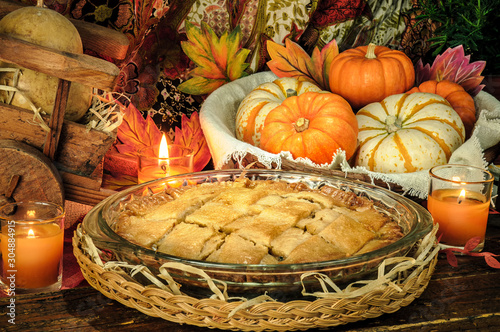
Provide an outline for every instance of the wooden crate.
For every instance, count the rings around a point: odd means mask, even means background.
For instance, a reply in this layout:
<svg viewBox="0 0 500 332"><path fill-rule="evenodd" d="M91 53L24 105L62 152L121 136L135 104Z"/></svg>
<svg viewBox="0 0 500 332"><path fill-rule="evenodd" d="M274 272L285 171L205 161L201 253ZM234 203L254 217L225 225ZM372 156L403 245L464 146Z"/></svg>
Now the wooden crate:
<svg viewBox="0 0 500 332"><path fill-rule="evenodd" d="M52 161L58 170L67 172L83 176L90 176L94 171L101 161L106 153L113 143L116 137L115 133L109 134L95 130L88 131L84 125L69 121L64 121L62 125L59 142ZM10 139L23 142L40 150L43 151L47 134L41 127L33 122L33 113L29 111L13 106L9 106L0 103L0 139ZM48 116L44 118L48 121Z"/></svg>
<svg viewBox="0 0 500 332"><path fill-rule="evenodd" d="M64 120L65 105L71 82L76 82L105 91L112 91L120 71L116 64L85 54L71 54L32 44L0 33L0 61L11 63L59 78L59 84L53 114L44 118L50 129L48 133L33 121L33 111L0 103L0 139L9 139L23 142L41 151L47 155L60 172L67 193L70 199L88 204L95 204L110 193L102 193L100 186L102 179L102 161L106 153L116 139L116 131L108 133L92 129L88 130L85 125ZM129 39L120 32L83 21L72 20L82 39L84 49L93 51L100 55L115 59L117 63L124 59L128 51ZM11 1L0 0L0 18L25 5Z"/></svg>

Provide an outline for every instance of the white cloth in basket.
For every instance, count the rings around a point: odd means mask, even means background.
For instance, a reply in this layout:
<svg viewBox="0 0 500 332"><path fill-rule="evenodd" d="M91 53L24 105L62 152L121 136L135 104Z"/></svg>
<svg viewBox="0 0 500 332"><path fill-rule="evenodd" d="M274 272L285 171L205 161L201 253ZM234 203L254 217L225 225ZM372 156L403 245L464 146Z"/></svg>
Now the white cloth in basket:
<svg viewBox="0 0 500 332"><path fill-rule="evenodd" d="M274 80L278 77L271 72L261 72L236 80L221 87L209 95L201 107L200 116L200 122L211 152L215 169L222 169L234 160L240 163L247 154L251 154L262 164L268 168L281 168L281 158L295 162L313 166L331 169L340 169L346 173L363 173L369 175L371 179L378 179L401 186L403 193L421 198L426 198L429 180L428 170L412 173L392 174L372 172L363 167L352 167L348 164L342 151L336 154L333 161L330 165L316 165L309 160L300 158L294 160L289 152L283 152L279 154L271 154L261 149L239 140L235 136L235 125L236 113L240 102L247 94L260 84ZM482 90L475 98L478 119L471 137L459 148L452 155L449 161L450 164L464 164L486 168L487 164L484 158L484 151L500 142L500 101Z"/></svg>

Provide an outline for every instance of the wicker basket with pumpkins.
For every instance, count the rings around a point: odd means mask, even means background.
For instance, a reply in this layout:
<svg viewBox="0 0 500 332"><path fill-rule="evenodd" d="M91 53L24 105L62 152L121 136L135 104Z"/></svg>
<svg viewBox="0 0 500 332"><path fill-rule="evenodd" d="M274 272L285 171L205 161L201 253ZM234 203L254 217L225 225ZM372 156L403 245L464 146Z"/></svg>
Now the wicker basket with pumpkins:
<svg viewBox="0 0 500 332"><path fill-rule="evenodd" d="M397 191L424 198L427 190L427 172L432 166L449 163L466 163L484 167L497 156L500 139L500 102L482 90L482 71L485 65L482 61L471 63L461 47L450 49L438 56L432 65L414 64L403 52L372 44L340 52L334 40L320 50L316 49L311 57L292 41L287 40L285 46L268 41L267 48L272 61L267 62L271 72L257 73L222 86L209 96L203 106L200 119L217 168L234 167L254 167L277 168L343 176L378 184Z"/></svg>

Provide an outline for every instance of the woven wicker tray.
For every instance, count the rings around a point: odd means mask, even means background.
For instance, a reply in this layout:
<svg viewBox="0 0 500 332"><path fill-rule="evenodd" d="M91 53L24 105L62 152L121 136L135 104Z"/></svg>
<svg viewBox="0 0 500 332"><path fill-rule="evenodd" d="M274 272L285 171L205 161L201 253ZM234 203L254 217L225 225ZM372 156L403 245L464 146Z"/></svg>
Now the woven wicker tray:
<svg viewBox="0 0 500 332"><path fill-rule="evenodd" d="M85 278L90 285L106 296L150 316L157 317L173 322L203 327L243 331L289 331L331 327L377 317L385 313L392 313L407 305L420 296L427 286L434 270L439 249L436 238L436 228L423 239L419 241L408 256L387 259L382 264L375 279L360 281L349 285L343 289L338 288L333 284L333 291L328 290L328 286L332 286L327 280L320 281L323 291L307 295L314 300L295 300L287 302L278 302L265 295L249 300L238 298L196 298L177 292L162 284L150 274L149 279L153 279L153 285L145 286L130 276L139 271L148 276L147 271L140 267L109 261L104 263L105 251L101 251L95 247L90 237L84 233L80 224L73 238L73 251Z"/></svg>

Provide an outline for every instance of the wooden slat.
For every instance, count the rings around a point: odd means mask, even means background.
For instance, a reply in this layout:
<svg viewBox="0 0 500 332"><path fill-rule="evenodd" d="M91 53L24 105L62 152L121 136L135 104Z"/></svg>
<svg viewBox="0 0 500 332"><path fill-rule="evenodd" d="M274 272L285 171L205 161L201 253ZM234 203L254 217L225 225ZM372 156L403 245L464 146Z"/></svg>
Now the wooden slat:
<svg viewBox="0 0 500 332"><path fill-rule="evenodd" d="M46 156L52 160L54 159L58 144L62 128L68 97L71 82L65 80L59 79L57 92L55 100L52 114L50 118L49 125L50 130L46 137L43 152Z"/></svg>
<svg viewBox="0 0 500 332"><path fill-rule="evenodd" d="M10 37L4 34L0 34L0 60L11 63L69 81L80 83L84 85L101 89L108 91L112 91L114 87L116 78L119 74L119 70L117 66L107 61L83 54L76 54L58 51L50 48L44 47ZM22 53L22 57L18 56Z"/></svg>
<svg viewBox="0 0 500 332"><path fill-rule="evenodd" d="M124 60L127 54L130 42L124 34L118 31L81 20L69 19L77 29L80 35L84 49L91 50L101 55L109 57L118 60ZM0 0L0 19L10 12L23 7L27 5L15 2L6 0Z"/></svg>

